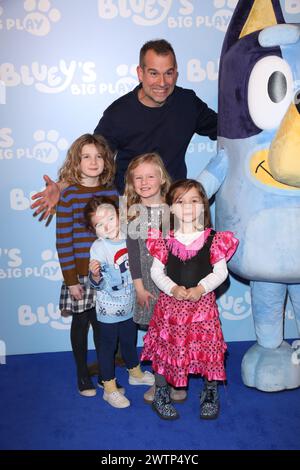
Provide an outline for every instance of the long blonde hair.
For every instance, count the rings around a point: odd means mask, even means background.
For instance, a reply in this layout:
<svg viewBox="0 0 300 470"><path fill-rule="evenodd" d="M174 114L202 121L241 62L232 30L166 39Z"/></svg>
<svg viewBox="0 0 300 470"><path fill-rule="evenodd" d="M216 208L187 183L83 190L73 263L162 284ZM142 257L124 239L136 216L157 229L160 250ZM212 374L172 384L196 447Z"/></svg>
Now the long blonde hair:
<svg viewBox="0 0 300 470"><path fill-rule="evenodd" d="M134 188L133 179L133 171L140 165L144 163L151 163L159 168L161 173L161 177L163 182L161 186L161 196L164 203L165 198L171 184L171 178L168 173L160 156L154 152L139 155L132 159L128 166L125 176L125 187L124 196L126 197L127 205L127 211L129 211L129 208L133 205L141 203L141 198L136 192ZM138 213L133 213L127 219L132 220L137 217Z"/></svg>
<svg viewBox="0 0 300 470"><path fill-rule="evenodd" d="M104 166L103 171L99 176L99 185L110 185L113 181L115 173L115 166L112 152L105 138L99 135L85 134L76 139L69 148L64 162L58 173L59 181L64 181L73 184L81 184L81 171L80 166L82 149L84 145L90 144L94 144L100 153L104 161Z"/></svg>

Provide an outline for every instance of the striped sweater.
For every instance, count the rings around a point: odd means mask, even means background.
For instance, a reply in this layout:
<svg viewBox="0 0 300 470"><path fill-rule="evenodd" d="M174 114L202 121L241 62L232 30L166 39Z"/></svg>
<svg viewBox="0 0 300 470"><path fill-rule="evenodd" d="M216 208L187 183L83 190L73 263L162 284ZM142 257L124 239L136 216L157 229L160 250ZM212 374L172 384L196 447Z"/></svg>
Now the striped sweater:
<svg viewBox="0 0 300 470"><path fill-rule="evenodd" d="M102 186L92 187L86 187L78 185L72 185L63 191L57 207L56 226L56 246L61 268L65 283L69 286L79 284L78 275L88 275L89 256L90 248L96 237L92 232L88 231L85 227L83 219L83 210L88 201L94 196L105 196L112 197L116 202L118 199L118 191L113 187L106 187Z"/></svg>

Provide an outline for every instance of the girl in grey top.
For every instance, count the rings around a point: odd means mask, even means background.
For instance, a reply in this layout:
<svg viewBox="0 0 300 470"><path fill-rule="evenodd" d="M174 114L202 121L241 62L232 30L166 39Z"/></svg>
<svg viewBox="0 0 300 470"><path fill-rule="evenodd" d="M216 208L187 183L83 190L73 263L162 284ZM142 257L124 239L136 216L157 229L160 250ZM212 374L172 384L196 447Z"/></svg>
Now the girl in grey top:
<svg viewBox="0 0 300 470"><path fill-rule="evenodd" d="M160 292L152 280L150 274L153 259L146 247L146 241L148 237L148 231L153 228L160 229L162 222L165 207L164 200L170 185L170 178L159 155L155 153L149 153L138 156L129 163L126 176L125 196L127 200L127 215L128 219L127 244L131 274L136 291L137 299L137 306L133 318L136 323L138 323L141 329L146 329L150 321L154 307Z"/></svg>

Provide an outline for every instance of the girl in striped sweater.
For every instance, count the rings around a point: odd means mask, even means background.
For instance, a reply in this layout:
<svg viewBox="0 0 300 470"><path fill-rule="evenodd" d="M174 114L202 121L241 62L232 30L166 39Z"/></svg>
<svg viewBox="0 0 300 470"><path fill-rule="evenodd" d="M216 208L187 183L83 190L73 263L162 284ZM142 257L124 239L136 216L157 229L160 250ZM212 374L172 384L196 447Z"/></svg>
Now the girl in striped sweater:
<svg viewBox="0 0 300 470"><path fill-rule="evenodd" d="M95 309L95 290L89 286L88 279L89 253L91 245L97 237L85 227L83 220L83 210L88 201L95 196L108 196L117 201L118 193L112 184L115 171L113 155L105 139L98 135L84 134L75 140L68 151L67 156L62 167L59 172L59 180L69 181L70 185L62 193L57 208L56 245L64 281L62 285L60 299L60 308L62 315L72 315L71 334L71 343L76 364L78 389L80 394L88 397L96 395L96 390L89 376L87 364L88 329L90 324L92 325L94 342L97 350L99 339L98 324Z"/></svg>

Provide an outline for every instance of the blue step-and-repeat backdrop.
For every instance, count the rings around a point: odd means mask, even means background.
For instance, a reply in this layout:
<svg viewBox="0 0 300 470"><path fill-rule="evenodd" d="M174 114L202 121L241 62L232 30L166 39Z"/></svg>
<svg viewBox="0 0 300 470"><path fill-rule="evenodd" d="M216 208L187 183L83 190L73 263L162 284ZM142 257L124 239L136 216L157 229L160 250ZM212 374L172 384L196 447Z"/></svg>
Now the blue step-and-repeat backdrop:
<svg viewBox="0 0 300 470"><path fill-rule="evenodd" d="M69 334L71 318L62 318L58 309L61 275L55 247L55 222L47 228L31 216L30 196L43 188L42 174L47 174L54 178L65 157L68 146L81 134L93 131L105 108L115 99L129 91L137 84L136 68L140 46L148 40L163 37L170 41L176 51L179 69L178 85L192 89L217 111L217 89L219 58L224 35L237 1L232 0L0 0L0 180L0 198L1 216L0 249L1 308L0 323L0 355L70 350ZM253 340L254 334L248 285L231 278L230 288L218 299L226 341ZM216 151L216 144L206 139L195 136L191 142L186 156L189 176L195 177ZM300 0L281 0L286 21L300 24ZM293 310L288 303L286 313L285 336L297 337Z"/></svg>

